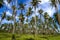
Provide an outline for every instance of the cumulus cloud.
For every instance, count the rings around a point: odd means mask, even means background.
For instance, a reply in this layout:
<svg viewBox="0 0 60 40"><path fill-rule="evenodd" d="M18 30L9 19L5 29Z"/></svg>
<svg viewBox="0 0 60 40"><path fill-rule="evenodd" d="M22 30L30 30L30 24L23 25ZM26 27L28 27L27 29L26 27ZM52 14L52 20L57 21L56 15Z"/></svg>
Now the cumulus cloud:
<svg viewBox="0 0 60 40"><path fill-rule="evenodd" d="M9 16L12 16L12 14L8 11L5 13Z"/></svg>
<svg viewBox="0 0 60 40"><path fill-rule="evenodd" d="M9 8L11 8L11 5L6 1L8 0L4 0L5 5Z"/></svg>
<svg viewBox="0 0 60 40"><path fill-rule="evenodd" d="M49 2L49 0L41 0L41 4L43 4Z"/></svg>
<svg viewBox="0 0 60 40"><path fill-rule="evenodd" d="M55 11L55 10L54 6L53 9L50 4L49 0L40 0L42 1L40 5L40 8L44 10L44 12L47 12L48 13L50 17L52 17Z"/></svg>

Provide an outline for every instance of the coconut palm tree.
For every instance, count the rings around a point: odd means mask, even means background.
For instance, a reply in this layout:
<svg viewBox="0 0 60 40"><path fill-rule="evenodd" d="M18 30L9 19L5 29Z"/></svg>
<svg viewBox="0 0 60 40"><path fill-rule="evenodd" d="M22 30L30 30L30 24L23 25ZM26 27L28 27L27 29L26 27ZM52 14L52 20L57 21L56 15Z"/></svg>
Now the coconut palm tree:
<svg viewBox="0 0 60 40"><path fill-rule="evenodd" d="M24 33L23 22L24 24L24 16L23 11L25 8L26 4L20 3L19 6L19 8L17 9L21 10L19 17L20 22L20 26L22 26L22 29Z"/></svg>
<svg viewBox="0 0 60 40"><path fill-rule="evenodd" d="M25 8L26 4L20 3L19 6L18 10L19 9L21 10L21 14Z"/></svg>
<svg viewBox="0 0 60 40"><path fill-rule="evenodd" d="M33 12L31 7L29 7L27 13L26 14L27 18L26 22L30 21L27 19L32 15L32 11Z"/></svg>
<svg viewBox="0 0 60 40"><path fill-rule="evenodd" d="M50 0L51 2L52 7L55 7L57 15L57 19L59 20L57 20L60 25L60 20L59 22L60 18L59 15L60 15L58 11L58 4L60 4L60 0Z"/></svg>
<svg viewBox="0 0 60 40"><path fill-rule="evenodd" d="M49 30L48 23L49 16L47 12L44 13L45 23L45 31ZM46 33L48 33L47 31Z"/></svg>
<svg viewBox="0 0 60 40"><path fill-rule="evenodd" d="M8 21L13 20L12 16L7 16L6 18Z"/></svg>
<svg viewBox="0 0 60 40"><path fill-rule="evenodd" d="M14 16L6 16L6 20L10 21L11 23L8 24L8 30L9 28L8 32L12 32L13 26L12 27L13 23L12 25L13 17Z"/></svg>
<svg viewBox="0 0 60 40"><path fill-rule="evenodd" d="M30 22L31 27L32 25L32 30L30 31L34 31L31 33L35 34L35 30L34 32L35 29L34 27L35 23L34 25L35 21L33 16Z"/></svg>
<svg viewBox="0 0 60 40"><path fill-rule="evenodd" d="M56 1L57 0L50 0L52 7L53 7L57 8Z"/></svg>
<svg viewBox="0 0 60 40"><path fill-rule="evenodd" d="M26 22L29 22L29 19L28 19L32 14L33 12L31 7L29 7L27 12L26 15L27 17ZM31 23L28 23L28 28L30 24Z"/></svg>
<svg viewBox="0 0 60 40"><path fill-rule="evenodd" d="M53 17L56 23L57 22L59 21L57 20L58 18L57 13L54 13ZM59 24L60 23L58 23L58 24Z"/></svg>
<svg viewBox="0 0 60 40"><path fill-rule="evenodd" d="M13 28L13 24L11 23L9 23L8 26L9 27L8 30L9 33L12 33Z"/></svg>
<svg viewBox="0 0 60 40"><path fill-rule="evenodd" d="M55 29L57 29L59 33L58 26L57 28L56 24L57 22L60 26L60 23L58 19L57 13L56 12L53 16L55 16L52 18L54 18L53 22L55 26Z"/></svg>
<svg viewBox="0 0 60 40"><path fill-rule="evenodd" d="M26 15L28 18L32 13L33 12L31 6L30 8L29 6L28 11Z"/></svg>
<svg viewBox="0 0 60 40"><path fill-rule="evenodd" d="M34 9L34 11L35 17L36 15L36 7L38 6L38 2L42 2L37 0L32 0L32 2L31 3ZM36 17L34 19L35 19L35 28L36 26ZM35 36L37 33L37 29L35 32Z"/></svg>
<svg viewBox="0 0 60 40"><path fill-rule="evenodd" d="M14 5L13 4L14 4L13 0L12 1L12 7L13 12L12 15L14 23L13 25L13 29L12 33L13 35L12 36L12 40L16 40L15 35L15 30L16 28L15 24L16 20L15 18L17 13L16 10L17 9L16 6L18 4ZM16 0L16 1L17 1L18 0Z"/></svg>
<svg viewBox="0 0 60 40"><path fill-rule="evenodd" d="M5 22L2 26L2 27L4 31L8 31L8 24L6 23Z"/></svg>
<svg viewBox="0 0 60 40"><path fill-rule="evenodd" d="M49 25L48 23L50 29L48 30L50 31L49 34L55 33L53 31L53 26L51 25L54 25L53 20L53 18L51 17L49 17L48 21Z"/></svg>
<svg viewBox="0 0 60 40"><path fill-rule="evenodd" d="M2 21L5 17L6 19L6 12L3 12L2 17Z"/></svg>
<svg viewBox="0 0 60 40"><path fill-rule="evenodd" d="M43 14L43 10L41 9L39 10L38 11L40 15L39 24L39 32L41 30L42 26L42 22L41 17L43 16L42 12Z"/></svg>
<svg viewBox="0 0 60 40"><path fill-rule="evenodd" d="M0 22L1 24L2 20L6 18L6 12L3 12L1 18ZM1 29L2 27L3 26L0 27Z"/></svg>
<svg viewBox="0 0 60 40"><path fill-rule="evenodd" d="M28 24L25 23L24 26L24 33L28 33L26 34L30 33L28 29Z"/></svg>
<svg viewBox="0 0 60 40"><path fill-rule="evenodd" d="M57 19L57 21L60 26L60 16L59 18L60 15L58 9L58 4L60 4L60 0L50 0L51 2L52 7L55 7L57 15L56 13L55 17L56 15L55 22Z"/></svg>
<svg viewBox="0 0 60 40"><path fill-rule="evenodd" d="M43 12L43 10L42 9L38 10L38 11L40 15L40 24L41 22L41 16Z"/></svg>
<svg viewBox="0 0 60 40"><path fill-rule="evenodd" d="M53 22L54 24L53 25L54 25L54 33L58 33L60 31L58 30L58 26L56 25L56 22ZM57 30L57 31L56 31ZM57 31L58 31L58 32Z"/></svg>
<svg viewBox="0 0 60 40"><path fill-rule="evenodd" d="M1 30L1 25L2 19L0 19L0 24L0 28ZM2 17L2 14L0 14L0 18Z"/></svg>
<svg viewBox="0 0 60 40"><path fill-rule="evenodd" d="M24 15L22 13L19 15L20 25L22 27L22 31L24 34L24 26L23 28L24 20Z"/></svg>

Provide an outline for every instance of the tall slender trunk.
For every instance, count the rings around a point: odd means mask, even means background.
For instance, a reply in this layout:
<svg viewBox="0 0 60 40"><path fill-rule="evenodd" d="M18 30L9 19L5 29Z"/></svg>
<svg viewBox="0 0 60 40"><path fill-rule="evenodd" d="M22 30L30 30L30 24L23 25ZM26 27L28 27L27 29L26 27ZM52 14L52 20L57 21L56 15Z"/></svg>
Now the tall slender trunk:
<svg viewBox="0 0 60 40"><path fill-rule="evenodd" d="M60 15L58 9L59 2L60 1L56 0L56 8L58 19L59 25L60 27L60 16L59 18Z"/></svg>
<svg viewBox="0 0 60 40"><path fill-rule="evenodd" d="M42 25L41 18L41 14L40 14L39 25ZM41 28L40 26L39 30L39 32Z"/></svg>
<svg viewBox="0 0 60 40"><path fill-rule="evenodd" d="M2 18L0 21L0 31L2 29L1 24Z"/></svg>
<svg viewBox="0 0 60 40"><path fill-rule="evenodd" d="M13 10L13 15L14 13L13 17L14 19L13 18L14 22L13 29L12 36L12 40L15 40L15 14L15 10Z"/></svg>
<svg viewBox="0 0 60 40"><path fill-rule="evenodd" d="M12 37L12 40L16 40L15 35L15 30L16 26L15 28L15 23L16 19L15 21L16 12L16 8L14 9L13 10L13 16L12 14L14 23L13 27L13 30L12 35L13 33ZM12 0L12 5L13 3L13 1L15 0ZM16 4L17 2L17 0L16 0ZM17 7L17 4L16 5Z"/></svg>
<svg viewBox="0 0 60 40"><path fill-rule="evenodd" d="M34 31L35 33L35 38L37 34L37 29L36 18L36 6L34 7L35 13L34 11L35 17L34 16L35 22L35 26L34 24L35 28L34 30L36 31ZM35 39L37 40L37 38Z"/></svg>
<svg viewBox="0 0 60 40"><path fill-rule="evenodd" d="M57 9L58 14L57 16L58 16L59 27L60 29L60 12L58 10L59 9L58 6L57 4L58 4L60 3L58 2L60 1L56 0L57 2L58 3L56 4L57 6L56 11ZM59 33L59 30L58 31Z"/></svg>

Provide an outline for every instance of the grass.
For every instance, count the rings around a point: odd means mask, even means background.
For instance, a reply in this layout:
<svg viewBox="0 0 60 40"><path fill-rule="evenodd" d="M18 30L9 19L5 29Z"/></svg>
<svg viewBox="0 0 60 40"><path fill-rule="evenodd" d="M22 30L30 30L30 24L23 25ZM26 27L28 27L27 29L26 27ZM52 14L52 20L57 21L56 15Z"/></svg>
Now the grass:
<svg viewBox="0 0 60 40"><path fill-rule="evenodd" d="M27 34L20 34L22 35L18 34L15 34L16 38L16 40L60 40L60 35L36 35L36 37L33 36L35 35L29 34L31 35ZM10 33L0 33L0 40L11 40L12 34Z"/></svg>

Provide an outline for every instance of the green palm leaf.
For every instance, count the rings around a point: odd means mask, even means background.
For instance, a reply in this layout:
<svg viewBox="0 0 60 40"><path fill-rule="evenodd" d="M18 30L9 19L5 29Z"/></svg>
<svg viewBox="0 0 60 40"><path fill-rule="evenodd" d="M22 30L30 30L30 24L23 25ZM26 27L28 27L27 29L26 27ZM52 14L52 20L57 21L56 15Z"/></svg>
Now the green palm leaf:
<svg viewBox="0 0 60 40"><path fill-rule="evenodd" d="M0 0L0 9L3 5L3 0Z"/></svg>

